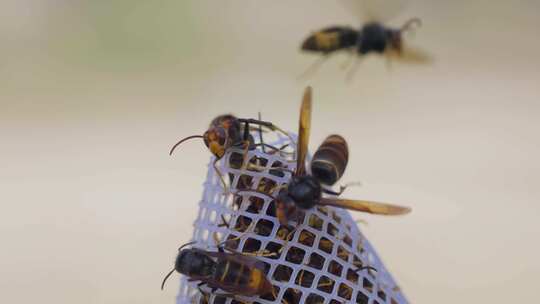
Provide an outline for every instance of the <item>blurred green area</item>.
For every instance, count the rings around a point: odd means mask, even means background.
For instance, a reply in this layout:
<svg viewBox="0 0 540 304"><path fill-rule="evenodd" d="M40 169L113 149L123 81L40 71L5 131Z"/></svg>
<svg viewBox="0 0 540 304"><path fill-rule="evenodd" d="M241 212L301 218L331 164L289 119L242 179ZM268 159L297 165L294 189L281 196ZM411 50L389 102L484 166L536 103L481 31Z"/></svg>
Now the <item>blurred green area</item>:
<svg viewBox="0 0 540 304"><path fill-rule="evenodd" d="M160 1L158 5L154 2L139 0L117 0L113 1L85 1L73 6L53 21L54 25L59 31L59 35L51 38L52 50L64 60L74 63L85 63L89 68L124 69L134 69L178 63L189 58L202 47L204 40L195 38L201 36L201 32L193 18L191 2L170 0Z"/></svg>

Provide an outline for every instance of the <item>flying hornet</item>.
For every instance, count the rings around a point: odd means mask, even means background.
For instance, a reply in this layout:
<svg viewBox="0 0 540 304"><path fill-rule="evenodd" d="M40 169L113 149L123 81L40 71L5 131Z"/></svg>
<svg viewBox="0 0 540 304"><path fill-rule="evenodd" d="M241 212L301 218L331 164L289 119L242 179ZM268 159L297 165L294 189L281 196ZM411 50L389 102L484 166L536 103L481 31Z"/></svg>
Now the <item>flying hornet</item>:
<svg viewBox="0 0 540 304"><path fill-rule="evenodd" d="M385 25L380 18L374 17L374 14L366 6L358 7L350 7L356 4L362 4L361 0L350 0L348 1L342 1L349 5L349 11L356 11L368 16L360 19L367 20L360 27L356 28L348 26L330 26L311 33L303 42L301 46L301 51L312 53L317 53L323 56L303 74L306 75L315 70L325 60L332 54L342 51L347 51L351 54L351 58L356 54L357 59L350 70L347 78L350 79L355 71L360 58L370 54L377 54L386 57L388 64L394 59L412 63L426 63L430 61L429 56L418 49L405 46L403 37L405 33L413 30L422 25L421 19L415 17L408 20L399 27L393 27ZM344 67L349 66L348 62Z"/></svg>

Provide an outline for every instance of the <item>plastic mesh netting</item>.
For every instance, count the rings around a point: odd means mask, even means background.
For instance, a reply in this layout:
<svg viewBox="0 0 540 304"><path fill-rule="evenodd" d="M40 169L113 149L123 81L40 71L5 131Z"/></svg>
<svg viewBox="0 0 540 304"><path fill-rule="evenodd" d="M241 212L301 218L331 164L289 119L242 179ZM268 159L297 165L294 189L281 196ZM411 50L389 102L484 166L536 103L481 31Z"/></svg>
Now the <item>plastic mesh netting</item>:
<svg viewBox="0 0 540 304"><path fill-rule="evenodd" d="M285 167L294 170L294 154L290 150L276 151L268 148L264 153L260 147L247 152L246 164L242 164L244 150L231 148L219 163L220 170L230 185L230 193L250 189L259 191L242 191L237 195L224 195L221 183L213 168L209 165L202 199L199 204L199 213L194 224L193 241L197 242L194 247L216 252L216 243L230 240L226 246L239 252L262 254L256 258L265 263L267 277L274 286L277 299L272 296L234 298L219 296L219 290L212 296L208 289L208 297L202 296L196 287L197 282L188 282L186 277L181 276L180 289L177 299L177 304L198 303L299 303L316 304L358 303L383 304L408 303L369 242L363 235L347 211L331 207L319 207L306 211L298 226L295 218L290 224L298 228L290 235L291 227L281 226L275 215L274 200L261 192L277 195L279 187L287 183L291 176L290 172L271 168ZM295 146L284 138L279 138L270 143L277 147L287 144ZM377 270L366 269L355 271L365 266L371 266Z"/></svg>

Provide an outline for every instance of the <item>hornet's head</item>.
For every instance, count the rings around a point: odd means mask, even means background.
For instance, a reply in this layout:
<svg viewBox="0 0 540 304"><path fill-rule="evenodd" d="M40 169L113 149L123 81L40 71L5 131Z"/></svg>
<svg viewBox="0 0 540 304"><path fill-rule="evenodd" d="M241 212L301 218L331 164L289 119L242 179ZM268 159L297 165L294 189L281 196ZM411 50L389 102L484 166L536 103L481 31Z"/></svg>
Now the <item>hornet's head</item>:
<svg viewBox="0 0 540 304"><path fill-rule="evenodd" d="M240 124L234 115L220 115L212 121L208 130L203 135L204 142L211 152L214 155L218 158L222 158L226 150L232 146L236 142L240 139Z"/></svg>

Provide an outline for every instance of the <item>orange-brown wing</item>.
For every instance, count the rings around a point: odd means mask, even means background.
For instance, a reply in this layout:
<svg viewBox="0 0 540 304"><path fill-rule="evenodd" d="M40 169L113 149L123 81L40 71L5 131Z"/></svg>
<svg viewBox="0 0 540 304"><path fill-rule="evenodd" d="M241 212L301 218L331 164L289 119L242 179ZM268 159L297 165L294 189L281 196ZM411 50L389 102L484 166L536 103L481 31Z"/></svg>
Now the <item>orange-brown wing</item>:
<svg viewBox="0 0 540 304"><path fill-rule="evenodd" d="M295 175L301 175L305 174L305 161L308 149L309 138L310 132L311 116L311 112L312 104L311 106L312 92L311 87L307 87L305 90L301 106L300 113L299 125L297 151L297 164L296 171Z"/></svg>
<svg viewBox="0 0 540 304"><path fill-rule="evenodd" d="M411 208L404 206L390 204L371 201L363 200L336 199L330 198L322 198L320 204L325 205L337 207L346 209L375 214L386 215L402 215L411 212Z"/></svg>

